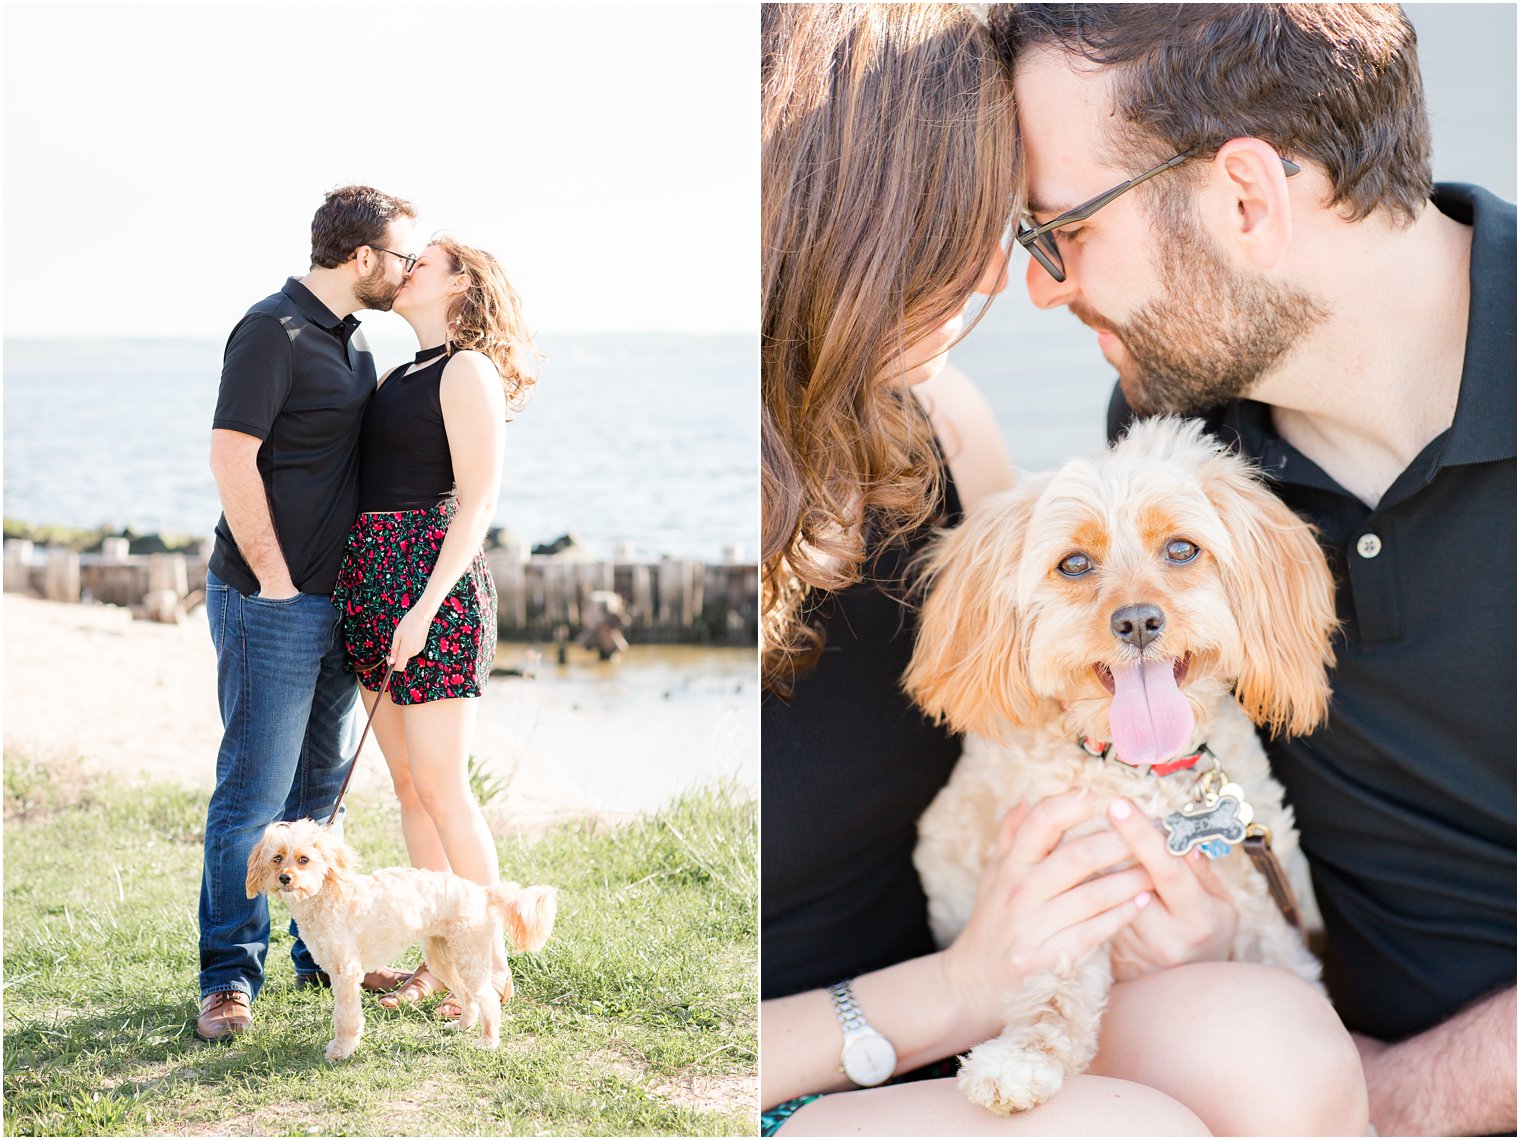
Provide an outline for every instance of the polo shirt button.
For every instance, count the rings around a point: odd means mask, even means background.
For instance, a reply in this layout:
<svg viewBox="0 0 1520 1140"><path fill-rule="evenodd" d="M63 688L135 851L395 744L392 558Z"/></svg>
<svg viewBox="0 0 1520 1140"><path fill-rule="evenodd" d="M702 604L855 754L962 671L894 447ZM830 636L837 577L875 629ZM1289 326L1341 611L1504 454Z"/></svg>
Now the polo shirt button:
<svg viewBox="0 0 1520 1140"><path fill-rule="evenodd" d="M1368 559L1375 558L1381 552L1382 542L1376 534L1369 533L1361 536L1356 545L1357 552L1364 558Z"/></svg>

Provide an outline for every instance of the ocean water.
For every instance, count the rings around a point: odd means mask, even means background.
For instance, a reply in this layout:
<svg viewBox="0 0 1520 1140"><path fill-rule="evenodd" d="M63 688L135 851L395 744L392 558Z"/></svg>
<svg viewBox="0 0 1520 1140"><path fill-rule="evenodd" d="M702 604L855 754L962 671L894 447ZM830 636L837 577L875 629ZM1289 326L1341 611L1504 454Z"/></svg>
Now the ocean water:
<svg viewBox="0 0 1520 1140"><path fill-rule="evenodd" d="M547 357L533 401L507 429L506 457L496 522L533 544L573 530L600 556L610 556L619 544L632 544L639 555L718 559L732 545L753 559L758 546L757 348L754 337L651 335L542 337L538 345ZM208 464L209 431L219 377L222 341L114 340L8 340L4 344L4 514L27 521L85 527L109 525L209 536L220 511ZM384 368L410 355L413 345L376 343L377 364Z"/></svg>

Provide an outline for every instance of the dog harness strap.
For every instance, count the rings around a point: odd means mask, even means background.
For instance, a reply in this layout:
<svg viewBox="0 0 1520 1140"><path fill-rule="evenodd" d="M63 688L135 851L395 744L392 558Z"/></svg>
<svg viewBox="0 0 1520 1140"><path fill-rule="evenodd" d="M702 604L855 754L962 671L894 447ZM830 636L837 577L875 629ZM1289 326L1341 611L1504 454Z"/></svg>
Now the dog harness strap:
<svg viewBox="0 0 1520 1140"><path fill-rule="evenodd" d="M336 822L340 808L356 769L359 757L376 713L387 691L388 684L394 670L394 664L388 664L380 685L376 700L368 715L353 759L350 763L349 768L325 826L331 828Z"/></svg>
<svg viewBox="0 0 1520 1140"><path fill-rule="evenodd" d="M1263 828L1252 827L1248 832L1243 846L1256 868L1266 881L1274 901L1288 923L1296 929L1302 931L1302 925L1291 887L1281 863L1271 849L1270 834Z"/></svg>

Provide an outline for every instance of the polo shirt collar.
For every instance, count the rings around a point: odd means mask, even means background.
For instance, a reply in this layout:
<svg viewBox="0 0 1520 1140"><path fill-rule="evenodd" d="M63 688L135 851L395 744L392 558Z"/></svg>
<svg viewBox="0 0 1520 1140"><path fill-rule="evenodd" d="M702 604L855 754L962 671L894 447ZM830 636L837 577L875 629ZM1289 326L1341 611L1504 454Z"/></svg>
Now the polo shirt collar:
<svg viewBox="0 0 1520 1140"><path fill-rule="evenodd" d="M1462 379L1452 425L1440 462L1444 466L1497 461L1516 458L1516 208L1477 186L1462 184L1437 184L1433 200L1442 213L1473 227L1470 267L1469 315Z"/></svg>
<svg viewBox="0 0 1520 1140"><path fill-rule="evenodd" d="M348 334L361 323L352 315L340 319L305 286L296 277L290 277L280 292L294 303L306 318L318 326L337 333Z"/></svg>

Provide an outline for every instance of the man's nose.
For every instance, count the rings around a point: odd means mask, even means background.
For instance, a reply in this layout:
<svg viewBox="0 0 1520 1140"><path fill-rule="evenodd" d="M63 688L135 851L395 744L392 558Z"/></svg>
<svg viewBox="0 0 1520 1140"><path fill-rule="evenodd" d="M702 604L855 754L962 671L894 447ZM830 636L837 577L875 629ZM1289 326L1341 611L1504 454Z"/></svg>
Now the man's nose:
<svg viewBox="0 0 1520 1140"><path fill-rule="evenodd" d="M1065 268L1066 281L1059 282L1031 255L1026 266L1026 285L1031 301L1035 306L1047 309L1068 304L1075 298L1078 292L1070 265Z"/></svg>

